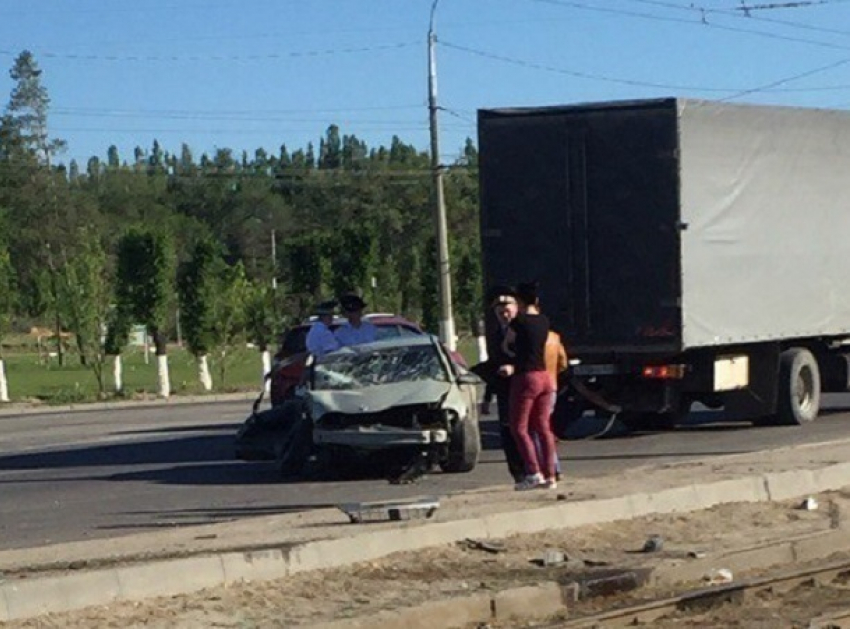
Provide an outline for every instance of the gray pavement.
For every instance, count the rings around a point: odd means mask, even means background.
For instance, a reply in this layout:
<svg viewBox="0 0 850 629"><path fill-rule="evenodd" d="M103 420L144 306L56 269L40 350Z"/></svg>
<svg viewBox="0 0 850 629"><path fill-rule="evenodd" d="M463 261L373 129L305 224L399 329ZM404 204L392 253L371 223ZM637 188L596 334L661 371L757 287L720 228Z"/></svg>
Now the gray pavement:
<svg viewBox="0 0 850 629"><path fill-rule="evenodd" d="M493 422L484 422L485 452L480 466L471 474L427 476L414 486L394 486L379 478L330 483L281 483L272 464L236 462L232 457L232 436L238 423L246 416L249 404L245 399L214 404L162 404L121 409L79 409L67 413L10 415L0 418L0 482L5 504L15 508L0 510L0 550L22 549L50 544L123 537L138 532L175 530L189 526L240 521L247 518L292 513L305 514L343 502L398 499L419 495L454 495L504 485L508 479ZM566 442L559 445L569 488L578 480L628 472L649 464L667 465L712 456L758 452L782 446L850 438L850 416L844 412L850 396L831 396L830 410L814 425L803 428L752 428L745 424L714 424L717 414L695 413L691 424L676 431L597 441Z"/></svg>
<svg viewBox="0 0 850 629"><path fill-rule="evenodd" d="M601 523L647 515L690 511L724 503L791 499L846 487L850 482L850 439L733 455L715 456L681 463L644 465L627 474L611 474L576 479L561 492L515 492L505 485L440 498L441 505L432 520L351 524L337 508L241 519L215 525L178 528L120 537L0 552L0 570L6 578L0 584L0 620L26 617L112 602L181 594L236 581L278 579L306 570L325 569L378 558L397 551L414 550L474 538L500 538L515 534Z"/></svg>

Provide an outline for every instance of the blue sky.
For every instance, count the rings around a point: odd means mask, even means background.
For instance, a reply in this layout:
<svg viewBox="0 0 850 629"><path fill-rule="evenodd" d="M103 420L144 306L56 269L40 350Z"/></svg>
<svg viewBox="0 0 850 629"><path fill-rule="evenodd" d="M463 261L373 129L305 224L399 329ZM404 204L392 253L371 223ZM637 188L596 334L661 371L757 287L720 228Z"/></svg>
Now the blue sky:
<svg viewBox="0 0 850 629"><path fill-rule="evenodd" d="M0 0L0 101L4 108L13 85L7 71L23 48L34 52L51 98L50 135L69 141L63 162L75 158L83 165L92 154L104 158L110 144L117 145L121 159L130 160L135 146L149 150L155 138L165 150L178 153L184 141L197 157L223 147L251 154L261 147L274 154L283 143L291 150L319 140L330 123L374 146L388 143L394 134L424 150L428 147L427 82L427 31L432 0L151 0L143 2L123 0ZM671 96L850 109L850 0L802 2L730 0L439 0L436 11L437 56L442 158L448 162L459 153L466 137L475 137L475 111L480 108Z"/></svg>

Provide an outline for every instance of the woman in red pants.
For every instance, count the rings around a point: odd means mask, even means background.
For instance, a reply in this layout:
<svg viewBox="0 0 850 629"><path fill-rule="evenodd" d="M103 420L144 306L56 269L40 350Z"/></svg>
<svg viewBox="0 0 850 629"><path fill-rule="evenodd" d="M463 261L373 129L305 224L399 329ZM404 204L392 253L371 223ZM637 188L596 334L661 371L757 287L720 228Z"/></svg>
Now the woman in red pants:
<svg viewBox="0 0 850 629"><path fill-rule="evenodd" d="M550 326L547 317L540 312L536 284L526 283L517 287L517 297L520 307L520 312L511 323L504 340L504 348L515 356L514 369L510 393L510 426L520 453L525 463L527 475L525 479L515 485L515 489L557 488L555 464L555 442L550 423L551 402L553 390L552 380L546 369L545 348ZM540 441L540 456L529 433L536 433Z"/></svg>

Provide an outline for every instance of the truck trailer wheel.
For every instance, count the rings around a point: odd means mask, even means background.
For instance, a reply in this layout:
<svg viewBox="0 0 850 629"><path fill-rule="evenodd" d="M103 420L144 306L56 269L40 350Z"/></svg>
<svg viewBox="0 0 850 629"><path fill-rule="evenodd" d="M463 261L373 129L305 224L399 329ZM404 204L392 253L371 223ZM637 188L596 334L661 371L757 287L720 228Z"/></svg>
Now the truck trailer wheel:
<svg viewBox="0 0 850 629"><path fill-rule="evenodd" d="M802 425L813 421L818 417L821 393L820 373L817 361L811 352L804 348L792 348L783 352L780 357L777 415L778 423L784 425Z"/></svg>

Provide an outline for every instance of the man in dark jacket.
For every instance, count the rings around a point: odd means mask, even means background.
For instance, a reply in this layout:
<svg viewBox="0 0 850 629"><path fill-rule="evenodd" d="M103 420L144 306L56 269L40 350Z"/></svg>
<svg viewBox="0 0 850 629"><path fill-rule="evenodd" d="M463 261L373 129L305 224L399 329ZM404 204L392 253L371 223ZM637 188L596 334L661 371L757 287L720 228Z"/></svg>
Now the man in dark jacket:
<svg viewBox="0 0 850 629"><path fill-rule="evenodd" d="M516 482L523 480L526 474L525 468L509 426L509 396L513 358L505 353L502 345L508 325L518 312L518 307L514 292L510 287L499 287L490 292L491 299L490 303L492 316L488 317L486 333L488 360L475 370L487 383L481 411L483 415L489 413L490 401L495 395L499 424L501 441L509 471ZM509 373L501 376L500 371Z"/></svg>

